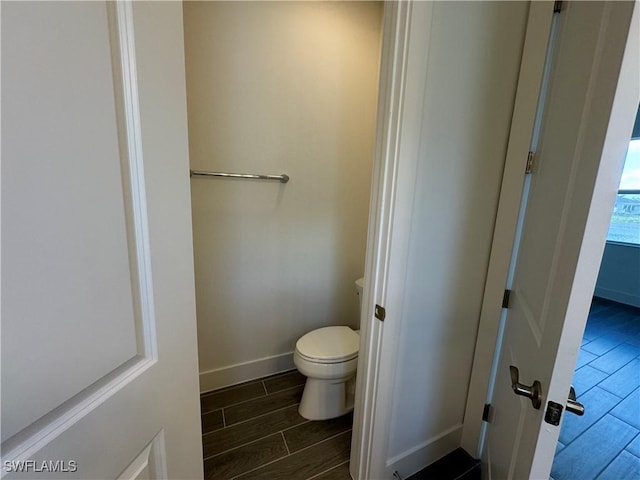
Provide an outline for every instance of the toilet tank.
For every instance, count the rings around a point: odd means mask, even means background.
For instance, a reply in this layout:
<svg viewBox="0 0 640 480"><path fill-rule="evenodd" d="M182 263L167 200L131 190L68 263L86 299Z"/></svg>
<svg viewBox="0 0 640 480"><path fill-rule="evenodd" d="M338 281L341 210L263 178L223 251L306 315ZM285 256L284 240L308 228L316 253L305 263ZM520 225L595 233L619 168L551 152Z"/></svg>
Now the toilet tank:
<svg viewBox="0 0 640 480"><path fill-rule="evenodd" d="M356 280L355 283L356 288L356 292L358 296L359 306L359 313L361 313L362 303L363 292L364 282L364 277L363 277Z"/></svg>

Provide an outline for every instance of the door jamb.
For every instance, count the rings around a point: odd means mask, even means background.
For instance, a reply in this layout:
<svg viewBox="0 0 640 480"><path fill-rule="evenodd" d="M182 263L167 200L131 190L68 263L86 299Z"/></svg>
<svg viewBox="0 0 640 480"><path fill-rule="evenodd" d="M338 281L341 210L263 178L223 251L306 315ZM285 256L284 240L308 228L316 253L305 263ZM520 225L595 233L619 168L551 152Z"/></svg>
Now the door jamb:
<svg viewBox="0 0 640 480"><path fill-rule="evenodd" d="M400 326L409 239L419 149L432 9L432 2L404 2L386 1L384 9L376 144L369 215L365 276L361 317L360 343L350 467L350 473L354 479L382 478L388 475L387 457L391 412L390 405L393 393L397 342ZM386 317L384 323L375 318L373 307L377 304L386 308Z"/></svg>

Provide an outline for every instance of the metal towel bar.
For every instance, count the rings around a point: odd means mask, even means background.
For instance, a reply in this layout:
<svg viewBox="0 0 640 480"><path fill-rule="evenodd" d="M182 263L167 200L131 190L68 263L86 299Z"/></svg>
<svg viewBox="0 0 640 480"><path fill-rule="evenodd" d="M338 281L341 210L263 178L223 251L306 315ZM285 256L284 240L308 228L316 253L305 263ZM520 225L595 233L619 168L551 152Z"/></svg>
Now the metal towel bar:
<svg viewBox="0 0 640 480"><path fill-rule="evenodd" d="M246 174L215 172L192 170L190 170L190 176L209 176L220 177L235 178L254 179L273 180L277 180L283 183L287 183L290 178L287 174L277 175L268 175Z"/></svg>

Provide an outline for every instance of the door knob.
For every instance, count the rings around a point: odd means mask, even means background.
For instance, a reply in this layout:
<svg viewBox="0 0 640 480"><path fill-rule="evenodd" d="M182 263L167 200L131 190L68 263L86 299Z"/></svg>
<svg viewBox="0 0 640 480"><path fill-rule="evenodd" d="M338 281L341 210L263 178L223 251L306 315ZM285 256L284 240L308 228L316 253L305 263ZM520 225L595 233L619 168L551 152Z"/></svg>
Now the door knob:
<svg viewBox="0 0 640 480"><path fill-rule="evenodd" d="M517 367L511 365L509 366L513 392L517 395L524 396L530 399L533 407L536 409L540 409L542 392L541 383L536 379L531 386L529 386L519 383L519 371Z"/></svg>
<svg viewBox="0 0 640 480"><path fill-rule="evenodd" d="M572 385L570 388L568 399L566 406L566 411L570 412L579 416L584 415L585 411L584 405L576 400L576 394L575 390Z"/></svg>

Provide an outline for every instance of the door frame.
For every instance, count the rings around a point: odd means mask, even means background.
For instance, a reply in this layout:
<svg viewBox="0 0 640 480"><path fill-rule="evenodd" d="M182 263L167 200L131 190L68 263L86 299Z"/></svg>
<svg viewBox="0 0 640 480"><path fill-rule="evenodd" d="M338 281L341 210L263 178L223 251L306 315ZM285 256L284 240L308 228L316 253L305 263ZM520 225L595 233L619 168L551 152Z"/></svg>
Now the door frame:
<svg viewBox="0 0 640 480"><path fill-rule="evenodd" d="M379 452L387 452L391 413L388 407L392 399L397 347L402 309L413 201L414 195L428 58L432 2L404 2L386 1L384 6L377 125L365 268L365 280L361 316L361 341L359 355L350 464L350 473L354 479L380 478L385 474L387 458ZM384 306L386 313L384 323L375 317L375 305Z"/></svg>

